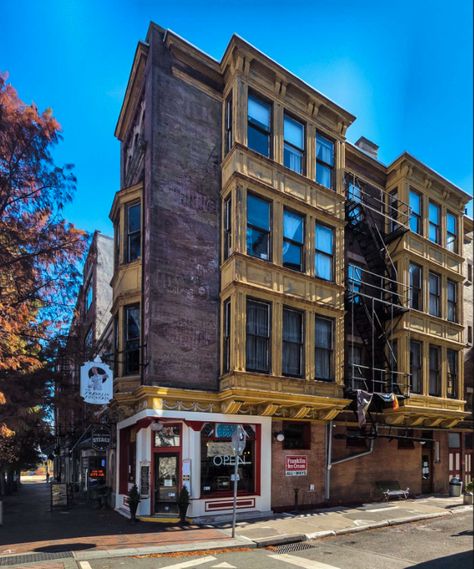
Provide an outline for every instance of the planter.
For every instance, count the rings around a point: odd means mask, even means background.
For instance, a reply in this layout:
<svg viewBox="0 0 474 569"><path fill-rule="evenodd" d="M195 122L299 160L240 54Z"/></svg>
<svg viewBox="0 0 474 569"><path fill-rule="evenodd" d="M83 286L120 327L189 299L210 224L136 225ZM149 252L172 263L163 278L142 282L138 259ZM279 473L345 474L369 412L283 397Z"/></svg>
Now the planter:
<svg viewBox="0 0 474 569"><path fill-rule="evenodd" d="M467 493L463 494L463 504L468 505L473 505L473 501L474 495L471 493Z"/></svg>

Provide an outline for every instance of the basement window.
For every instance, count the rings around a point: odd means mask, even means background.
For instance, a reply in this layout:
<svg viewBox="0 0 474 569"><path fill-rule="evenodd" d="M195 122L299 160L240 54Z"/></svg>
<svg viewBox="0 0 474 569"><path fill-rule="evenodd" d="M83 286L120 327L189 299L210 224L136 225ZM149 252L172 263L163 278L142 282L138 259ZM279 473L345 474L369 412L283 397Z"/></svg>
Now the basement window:
<svg viewBox="0 0 474 569"><path fill-rule="evenodd" d="M307 422L299 422L293 423L284 421L283 426L284 439L283 448L287 450L307 450L311 448L311 425Z"/></svg>

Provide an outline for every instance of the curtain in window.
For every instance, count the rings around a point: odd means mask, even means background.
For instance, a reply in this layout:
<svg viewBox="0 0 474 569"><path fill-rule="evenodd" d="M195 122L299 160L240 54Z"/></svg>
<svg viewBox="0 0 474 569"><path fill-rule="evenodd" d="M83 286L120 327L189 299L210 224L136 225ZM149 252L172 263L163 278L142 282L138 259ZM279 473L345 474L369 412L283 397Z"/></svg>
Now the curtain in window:
<svg viewBox="0 0 474 569"><path fill-rule="evenodd" d="M332 340L333 322L330 320L322 318L316 318L315 333L315 344L316 348L315 353L315 375L317 379L332 379Z"/></svg>
<svg viewBox="0 0 474 569"><path fill-rule="evenodd" d="M288 210L284 210L284 216L283 229L284 237L300 243L304 242L303 241L303 217L298 214Z"/></svg>
<svg viewBox="0 0 474 569"><path fill-rule="evenodd" d="M429 391L431 395L440 396L440 383L439 379L440 375L439 364L439 348L435 347L430 347L429 352L429 374Z"/></svg>
<svg viewBox="0 0 474 569"><path fill-rule="evenodd" d="M248 301L247 306L247 368L252 370L263 371L268 371L269 363L268 351L269 345L269 306L263 303Z"/></svg>
<svg viewBox="0 0 474 569"><path fill-rule="evenodd" d="M320 160L328 165L333 166L334 162L334 144L330 141L319 134L318 134L316 138L317 142L316 156L318 160Z"/></svg>
<svg viewBox="0 0 474 569"><path fill-rule="evenodd" d="M296 311L284 309L283 314L283 373L287 375L302 375L302 314Z"/></svg>

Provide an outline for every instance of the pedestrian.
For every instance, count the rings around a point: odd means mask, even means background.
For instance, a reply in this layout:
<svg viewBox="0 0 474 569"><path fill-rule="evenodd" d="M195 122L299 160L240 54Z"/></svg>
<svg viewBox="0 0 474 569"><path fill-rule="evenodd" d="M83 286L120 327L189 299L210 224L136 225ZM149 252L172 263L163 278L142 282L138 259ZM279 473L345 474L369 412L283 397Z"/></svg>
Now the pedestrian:
<svg viewBox="0 0 474 569"><path fill-rule="evenodd" d="M49 481L50 475L48 469L46 472L46 482L49 483Z"/></svg>

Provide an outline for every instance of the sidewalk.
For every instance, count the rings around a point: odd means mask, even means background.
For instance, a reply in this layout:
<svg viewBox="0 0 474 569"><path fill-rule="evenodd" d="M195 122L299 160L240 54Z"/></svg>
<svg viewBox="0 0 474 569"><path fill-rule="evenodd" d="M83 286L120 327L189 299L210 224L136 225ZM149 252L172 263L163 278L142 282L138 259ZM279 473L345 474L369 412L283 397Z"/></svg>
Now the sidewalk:
<svg viewBox="0 0 474 569"><path fill-rule="evenodd" d="M25 484L17 495L8 497L5 505L4 526L0 526L0 565L2 558L28 553L43 554L41 559L23 558L20 563L65 557L78 560L88 560L103 557L121 557L140 554L163 553L221 549L262 547L326 537L436 517L449 516L461 511L472 510L472 506L462 506L462 498L434 497L368 504L357 507L342 507L322 509L300 514L290 513L278 514L263 520L239 522L236 531L236 539L232 540L230 524L203 527L192 525L184 527L142 522L134 525L111 510L94 510L83 505L77 506L67 512L49 512L49 496L46 484ZM3 560L10 566L21 561Z"/></svg>
<svg viewBox="0 0 474 569"><path fill-rule="evenodd" d="M395 500L388 502L367 504L357 507L339 507L323 509L301 514L283 514L274 516L270 519L247 523L239 523L236 533L237 537L251 540L259 547L326 537L392 525L445 516L472 509L472 506L463 506L463 498L433 497L404 500ZM230 530L226 529L226 533L230 534Z"/></svg>
<svg viewBox="0 0 474 569"><path fill-rule="evenodd" d="M184 543L196 543L212 541L230 541L224 531L216 528L204 528L194 525L180 527L154 523L141 523L133 524L127 519L111 510L99 510L90 505L79 504L66 511L57 510L50 513L49 488L47 484L28 479L16 494L4 498L3 526L0 526L0 557L29 552L42 553L52 553L76 551L109 550L120 548L136 548L163 546L177 546Z"/></svg>

